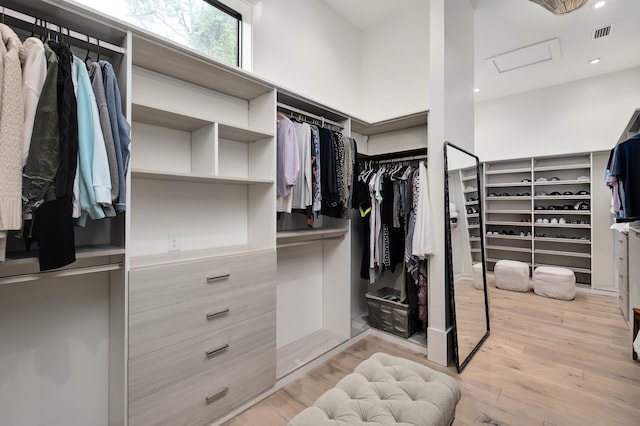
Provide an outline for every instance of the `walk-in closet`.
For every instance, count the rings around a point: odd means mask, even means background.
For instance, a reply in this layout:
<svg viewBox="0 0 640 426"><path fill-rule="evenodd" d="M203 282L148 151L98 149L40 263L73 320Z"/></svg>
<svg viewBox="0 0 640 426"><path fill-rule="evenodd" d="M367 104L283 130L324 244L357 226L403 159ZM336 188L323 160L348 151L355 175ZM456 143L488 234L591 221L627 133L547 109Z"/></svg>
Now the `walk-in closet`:
<svg viewBox="0 0 640 426"><path fill-rule="evenodd" d="M521 262L530 283L537 267L562 268L575 276L580 307L602 296L613 299L626 323L612 335L611 358L623 339L630 350L635 308L640 308L640 227L635 167L640 119L640 63L628 55L624 66L606 60L605 53L631 50L618 42L637 29L629 21L640 9L632 0L613 0L596 9L594 0L559 25L529 0L358 2L277 0L112 0L0 0L0 206L0 426L64 426L222 425L279 392L333 358L373 339L432 365L463 381L466 343L457 334L466 324L479 329L481 342L488 338L492 305L486 298L500 260ZM505 54L515 51L513 21L533 37L522 45L560 56L576 70L532 73L533 67L559 67L558 56L495 73ZM602 10L616 18L614 37L600 36L601 72L578 68L593 59L573 43L574 19L588 30L603 23ZM580 340L580 313L519 301L514 304L560 326L570 324ZM527 355L529 330L512 330L518 355ZM276 415L292 417L313 401L297 401ZM456 303L454 280L464 278L467 292ZM209 29L214 24L226 29L230 38ZM216 48L234 59L213 59ZM618 321L603 307L604 323ZM571 379L587 375L570 366ZM233 18L222 23L211 11ZM467 342L470 357L481 350ZM190 27L187 37L172 27ZM504 310L507 296L499 299L497 310ZM463 316L476 303L476 316Z"/></svg>

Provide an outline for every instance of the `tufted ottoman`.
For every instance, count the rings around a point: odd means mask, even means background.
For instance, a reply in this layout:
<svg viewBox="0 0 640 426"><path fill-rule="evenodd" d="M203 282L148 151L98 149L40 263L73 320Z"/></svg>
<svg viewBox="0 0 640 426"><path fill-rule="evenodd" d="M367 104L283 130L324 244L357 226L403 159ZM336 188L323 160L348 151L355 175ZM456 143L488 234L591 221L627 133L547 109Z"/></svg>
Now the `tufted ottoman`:
<svg viewBox="0 0 640 426"><path fill-rule="evenodd" d="M524 262L508 260L500 260L496 262L494 269L495 287L507 290L523 292L528 292L531 288L531 284L529 278L529 266Z"/></svg>
<svg viewBox="0 0 640 426"><path fill-rule="evenodd" d="M535 294L552 298L564 300L571 300L575 299L576 293L576 280L574 272L566 268L558 267L542 267L535 268L533 277Z"/></svg>
<svg viewBox="0 0 640 426"><path fill-rule="evenodd" d="M306 408L289 422L288 426L312 426L365 425L448 426L453 422L456 406L460 398L460 390L455 380L445 374L437 372L416 362L382 353L376 353L359 365L352 374L346 376L332 388L319 397L313 406Z"/></svg>

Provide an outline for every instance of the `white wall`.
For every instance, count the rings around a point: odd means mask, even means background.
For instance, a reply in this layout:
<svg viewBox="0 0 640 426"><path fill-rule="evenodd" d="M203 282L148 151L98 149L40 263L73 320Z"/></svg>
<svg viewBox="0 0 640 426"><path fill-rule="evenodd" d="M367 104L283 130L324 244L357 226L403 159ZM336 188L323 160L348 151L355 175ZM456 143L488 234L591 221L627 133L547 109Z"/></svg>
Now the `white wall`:
<svg viewBox="0 0 640 426"><path fill-rule="evenodd" d="M382 24L374 26L362 32L362 117L368 121L374 122L425 110L429 108L429 1L417 0L404 9L399 10Z"/></svg>
<svg viewBox="0 0 640 426"><path fill-rule="evenodd" d="M442 207L444 199L444 174L443 141L448 140L467 150L473 150L474 123L473 83L474 79L473 56L473 37L474 25L472 3L467 0L450 1L444 0L430 0L430 38L429 42L430 66L430 106L428 130L428 171L430 199L432 206L438 206L442 208L432 208L431 217L435 250L429 261L429 289L428 298L429 326L427 331L428 351L428 359L446 366L451 354L448 351L450 339L450 318L447 307L449 302L445 288L445 254L444 211Z"/></svg>
<svg viewBox="0 0 640 426"><path fill-rule="evenodd" d="M618 140L633 111L640 106L640 67L618 72L479 103L476 107L475 149L481 161L487 161L523 157L594 151L610 149Z"/></svg>
<svg viewBox="0 0 640 426"><path fill-rule="evenodd" d="M108 395L109 297L108 274L102 273L35 281L27 283L0 285L0 425L48 425L52 426L81 425L108 425Z"/></svg>
<svg viewBox="0 0 640 426"><path fill-rule="evenodd" d="M283 87L333 108L357 116L361 109L360 83L361 75L360 53L361 47L360 32L324 2L316 0L263 0L256 3L253 12L253 69L254 73Z"/></svg>

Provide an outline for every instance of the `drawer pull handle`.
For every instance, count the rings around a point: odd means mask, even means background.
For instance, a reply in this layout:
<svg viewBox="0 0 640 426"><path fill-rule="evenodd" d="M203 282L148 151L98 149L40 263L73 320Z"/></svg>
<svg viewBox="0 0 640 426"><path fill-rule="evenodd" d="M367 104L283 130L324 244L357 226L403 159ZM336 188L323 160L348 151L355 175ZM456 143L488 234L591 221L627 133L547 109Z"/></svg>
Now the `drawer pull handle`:
<svg viewBox="0 0 640 426"><path fill-rule="evenodd" d="M225 315L231 311L229 310L231 309L227 308L223 310L218 312L212 313L206 315L207 320L211 320L221 316Z"/></svg>
<svg viewBox="0 0 640 426"><path fill-rule="evenodd" d="M224 351L229 348L229 344L224 344L224 345L216 349L210 350L212 351L207 351L206 354L207 359L209 359Z"/></svg>
<svg viewBox="0 0 640 426"><path fill-rule="evenodd" d="M211 396L207 396L205 397L207 405L208 404L210 404L214 402L219 399L223 398L228 393L229 389L230 388L226 387L223 390Z"/></svg>
<svg viewBox="0 0 640 426"><path fill-rule="evenodd" d="M231 274L227 273L226 274L214 276L207 276L206 281L207 279L207 283L211 283L229 278Z"/></svg>

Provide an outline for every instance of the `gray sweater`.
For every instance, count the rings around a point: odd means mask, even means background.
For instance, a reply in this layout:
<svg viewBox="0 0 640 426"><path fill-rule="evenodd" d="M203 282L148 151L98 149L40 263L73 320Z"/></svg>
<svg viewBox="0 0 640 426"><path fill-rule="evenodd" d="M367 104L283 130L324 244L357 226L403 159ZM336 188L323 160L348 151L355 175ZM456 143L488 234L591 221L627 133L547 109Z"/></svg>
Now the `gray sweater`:
<svg viewBox="0 0 640 426"><path fill-rule="evenodd" d="M117 160L114 142L103 80L103 76L101 68L97 61L90 64L89 72L89 76L91 80L92 88L95 95L99 113L100 124L104 138L107 153L107 157L110 174L111 188L111 197L112 201L117 202L120 187ZM103 206L106 217L112 217L116 214L113 206Z"/></svg>

